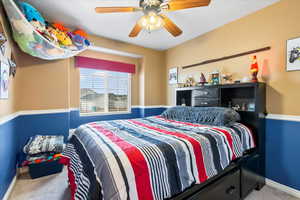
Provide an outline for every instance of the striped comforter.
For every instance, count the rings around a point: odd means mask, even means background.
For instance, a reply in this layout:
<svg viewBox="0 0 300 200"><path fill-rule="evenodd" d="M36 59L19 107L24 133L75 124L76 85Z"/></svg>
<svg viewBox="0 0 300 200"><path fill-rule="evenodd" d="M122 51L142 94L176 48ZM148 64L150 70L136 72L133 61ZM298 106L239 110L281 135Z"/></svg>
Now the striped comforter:
<svg viewBox="0 0 300 200"><path fill-rule="evenodd" d="M68 168L72 199L86 200L162 200L180 193L192 185L201 183L214 176L228 166L232 160L242 156L244 151L254 147L254 141L250 130L238 122L231 127L218 127L168 120L159 116L140 119L98 122L90 123L79 127L71 138L64 153Z"/></svg>

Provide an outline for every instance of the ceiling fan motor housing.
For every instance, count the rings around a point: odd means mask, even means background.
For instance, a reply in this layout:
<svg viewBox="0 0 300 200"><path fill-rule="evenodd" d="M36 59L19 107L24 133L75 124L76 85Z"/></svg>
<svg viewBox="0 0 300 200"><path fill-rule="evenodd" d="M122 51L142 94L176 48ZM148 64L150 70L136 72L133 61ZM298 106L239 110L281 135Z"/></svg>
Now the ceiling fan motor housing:
<svg viewBox="0 0 300 200"><path fill-rule="evenodd" d="M160 12L161 12L161 5L163 2L163 0L140 0L140 7L143 8L143 11L146 15L150 13L151 12L153 12L157 14Z"/></svg>

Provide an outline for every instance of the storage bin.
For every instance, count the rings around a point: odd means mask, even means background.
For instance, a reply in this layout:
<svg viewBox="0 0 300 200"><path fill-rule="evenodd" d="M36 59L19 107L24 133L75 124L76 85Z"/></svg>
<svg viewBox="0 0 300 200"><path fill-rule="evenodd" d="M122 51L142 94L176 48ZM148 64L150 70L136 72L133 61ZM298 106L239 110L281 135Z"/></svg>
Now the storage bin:
<svg viewBox="0 0 300 200"><path fill-rule="evenodd" d="M33 179L37 178L54 174L62 172L63 168L63 164L60 164L59 160L53 160L55 161L40 162L42 163L34 164L30 164L29 167L29 173L31 178Z"/></svg>
<svg viewBox="0 0 300 200"><path fill-rule="evenodd" d="M36 31L34 27L29 23L20 9L14 1L15 0L2 0L5 9L11 25L14 39L17 43L21 50L31 55L42 59L49 60L63 59L67 58L72 57L87 49L87 47L81 50L72 50L60 47L52 43L41 35L40 33Z"/></svg>

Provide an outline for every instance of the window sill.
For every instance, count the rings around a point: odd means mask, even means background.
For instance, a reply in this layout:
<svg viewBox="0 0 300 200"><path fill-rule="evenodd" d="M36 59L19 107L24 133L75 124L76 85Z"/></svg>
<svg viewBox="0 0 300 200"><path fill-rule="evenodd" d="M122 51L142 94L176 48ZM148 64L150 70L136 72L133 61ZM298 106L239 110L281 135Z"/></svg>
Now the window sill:
<svg viewBox="0 0 300 200"><path fill-rule="evenodd" d="M80 116L84 117L85 116L100 116L115 115L130 114L133 112L129 111L123 111L121 112L106 112L102 113L104 112L100 112L84 113L80 113Z"/></svg>

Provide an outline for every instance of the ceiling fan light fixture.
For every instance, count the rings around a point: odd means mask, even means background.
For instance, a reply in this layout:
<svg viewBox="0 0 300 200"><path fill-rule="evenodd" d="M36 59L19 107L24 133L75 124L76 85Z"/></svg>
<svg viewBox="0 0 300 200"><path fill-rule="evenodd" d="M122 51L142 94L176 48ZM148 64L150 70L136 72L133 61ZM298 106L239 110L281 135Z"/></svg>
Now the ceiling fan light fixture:
<svg viewBox="0 0 300 200"><path fill-rule="evenodd" d="M164 26L164 20L158 15L154 12L151 12L147 14L140 18L139 22L138 22L141 27L146 30L150 32L161 28Z"/></svg>

